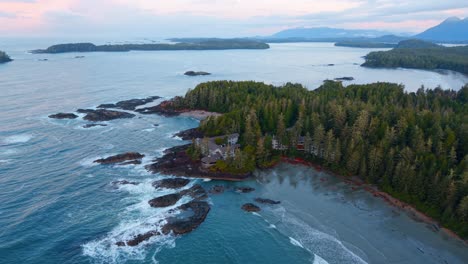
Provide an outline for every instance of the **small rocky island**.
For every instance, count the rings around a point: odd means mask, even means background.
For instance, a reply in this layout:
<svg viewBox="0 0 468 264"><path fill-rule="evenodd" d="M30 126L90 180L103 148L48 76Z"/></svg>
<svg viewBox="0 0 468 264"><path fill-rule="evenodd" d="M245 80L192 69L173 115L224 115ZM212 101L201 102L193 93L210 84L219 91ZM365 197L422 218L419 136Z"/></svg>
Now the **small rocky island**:
<svg viewBox="0 0 468 264"><path fill-rule="evenodd" d="M118 44L96 45L92 43L77 43L59 44L51 46L45 49L39 49L30 51L31 53L38 54L42 54L46 53L51 54L57 53L78 52L117 52L140 51L157 51L164 50L168 51L185 50L217 50L240 49L268 49L271 47L267 44L256 40L234 39L211 39L209 40L188 42L170 43L172 44L164 43L132 44Z"/></svg>
<svg viewBox="0 0 468 264"><path fill-rule="evenodd" d="M0 52L0 63L4 63L12 61L12 60L5 52L1 51Z"/></svg>
<svg viewBox="0 0 468 264"><path fill-rule="evenodd" d="M204 76L212 74L207 72L201 71L188 71L184 73L184 75L189 76Z"/></svg>

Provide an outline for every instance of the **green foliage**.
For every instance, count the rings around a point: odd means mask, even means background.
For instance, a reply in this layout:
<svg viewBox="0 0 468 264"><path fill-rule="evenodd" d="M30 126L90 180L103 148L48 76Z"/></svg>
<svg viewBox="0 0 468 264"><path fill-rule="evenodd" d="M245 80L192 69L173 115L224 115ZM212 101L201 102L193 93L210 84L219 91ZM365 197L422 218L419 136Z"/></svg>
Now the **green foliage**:
<svg viewBox="0 0 468 264"><path fill-rule="evenodd" d="M451 70L463 73L468 75L468 46L446 47L426 42L411 40L405 42L401 42L396 48L389 51L372 52L367 55L365 63L361 66L372 67L385 67L394 68L398 67L435 70L441 69L446 70Z"/></svg>
<svg viewBox="0 0 468 264"><path fill-rule="evenodd" d="M289 83L280 87L254 82L215 81L201 84L182 97L175 99L174 105L181 108L197 109L225 113L220 117L206 119L199 128L208 135L220 135L238 132L241 136L242 151L238 150L235 157L216 165L215 169L222 171L243 172L273 164L280 154L299 157L318 162L346 175L359 175L363 180L377 185L382 189L403 200L410 203L439 220L446 226L451 227L464 237L468 237L468 221L467 216L468 196L468 107L466 103L468 90L467 85L458 92L437 88L433 90L420 89L415 93L406 93L401 85L386 83L378 83L363 85L350 85L345 88L338 82L327 81L315 91L309 91L300 85ZM271 148L272 136L279 138L289 149L280 153ZM305 151L296 150L296 145L301 136L304 141Z"/></svg>

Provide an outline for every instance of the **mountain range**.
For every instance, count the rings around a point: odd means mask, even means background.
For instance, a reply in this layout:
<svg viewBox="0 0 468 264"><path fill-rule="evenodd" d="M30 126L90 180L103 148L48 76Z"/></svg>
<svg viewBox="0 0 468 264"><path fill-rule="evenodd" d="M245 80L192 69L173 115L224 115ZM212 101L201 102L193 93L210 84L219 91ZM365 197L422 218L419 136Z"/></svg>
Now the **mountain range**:
<svg viewBox="0 0 468 264"><path fill-rule="evenodd" d="M430 28L423 32L412 36L396 36L384 31L374 30L366 30L342 29L325 27L307 28L294 28L281 31L270 36L261 38L269 42L280 42L297 41L301 40L306 41L350 41L348 40L357 41L382 42L397 43L402 40L413 38L442 43L468 43L468 18L462 19L455 17L451 17L434 27Z"/></svg>

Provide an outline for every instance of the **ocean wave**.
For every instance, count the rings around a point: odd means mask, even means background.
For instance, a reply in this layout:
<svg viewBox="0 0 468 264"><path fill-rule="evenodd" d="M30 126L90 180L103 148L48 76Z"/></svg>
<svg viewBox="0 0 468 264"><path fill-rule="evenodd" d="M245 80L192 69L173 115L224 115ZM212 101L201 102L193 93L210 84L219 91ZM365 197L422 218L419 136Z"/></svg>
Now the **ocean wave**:
<svg viewBox="0 0 468 264"><path fill-rule="evenodd" d="M314 260L313 264L327 264L329 263L322 258L316 254L314 254Z"/></svg>
<svg viewBox="0 0 468 264"><path fill-rule="evenodd" d="M298 241L291 237L289 237L290 243L295 246L297 246L301 248L304 248L304 246Z"/></svg>
<svg viewBox="0 0 468 264"><path fill-rule="evenodd" d="M299 218L290 213L283 207L279 207L271 210L275 216L281 220L277 225L281 224L280 231L289 233L291 244L294 241L300 244L305 249L324 258L333 263L368 263L359 256L346 247L340 240L333 236L315 229Z"/></svg>
<svg viewBox="0 0 468 264"><path fill-rule="evenodd" d="M31 140L34 136L30 134L21 134L17 135L14 135L3 138L1 141L4 144L12 144L25 143Z"/></svg>
<svg viewBox="0 0 468 264"><path fill-rule="evenodd" d="M162 226L166 223L166 219L179 213L176 208L192 199L188 197L184 197L178 201L175 205L163 208L153 208L148 204L148 200L167 194L176 192L180 190L156 189L152 186L152 181L159 179L157 178L146 179L135 185L128 184L119 186L119 190L128 192L130 196L124 199L126 204L130 204L123 210L119 216L122 219L120 223L102 238L91 241L82 245L82 249L83 255L90 257L99 262L112 263L118 263L133 260L139 261L144 260L149 252L148 244L152 248L156 248L155 254L165 247L175 247L175 241L176 237L170 234L154 236L134 247L128 246L117 246L116 242L127 241L133 238L137 235L146 233L152 231L161 231ZM153 262L157 262L155 255L152 255Z"/></svg>

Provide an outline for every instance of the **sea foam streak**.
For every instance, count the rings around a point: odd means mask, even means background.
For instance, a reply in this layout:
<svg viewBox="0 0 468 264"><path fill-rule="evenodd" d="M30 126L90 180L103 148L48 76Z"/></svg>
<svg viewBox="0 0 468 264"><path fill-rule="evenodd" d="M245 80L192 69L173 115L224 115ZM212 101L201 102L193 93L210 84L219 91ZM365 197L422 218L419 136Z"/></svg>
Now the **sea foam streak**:
<svg viewBox="0 0 468 264"><path fill-rule="evenodd" d="M18 135L15 135L6 137L1 140L2 143L5 144L12 144L25 143L29 141L33 138L33 135L27 134L22 134Z"/></svg>
<svg viewBox="0 0 468 264"><path fill-rule="evenodd" d="M310 226L302 220L286 211L284 207L279 207L271 210L280 219L282 227L280 229L285 229L289 233L291 233L290 240L291 243L297 246L301 246L305 249L315 254L319 254L321 256L334 263L367 263L367 262L343 245L341 241L334 237L326 233L320 231Z"/></svg>
<svg viewBox="0 0 468 264"><path fill-rule="evenodd" d="M124 199L126 204L131 203L131 205L127 206L119 216L122 220L115 228L102 238L87 243L82 246L83 254L92 258L100 262L111 263L118 263L130 260L144 260L148 252L147 246L151 245L156 248L157 253L164 247L175 247L175 237L171 235L160 235L152 237L148 240L134 247L126 246L117 246L116 242L127 241L133 238L137 235L146 233L150 231L160 231L162 226L166 223L166 218L177 214L178 210L171 210L191 200L189 197L184 197L172 206L164 208L153 208L149 206L148 200L167 194L180 191L181 190L160 189L156 189L152 186L152 182L163 177L155 177L141 181L136 185L129 184L119 186L119 190L127 192L130 196ZM184 188L190 188L193 182ZM155 255L152 260L156 262Z"/></svg>

